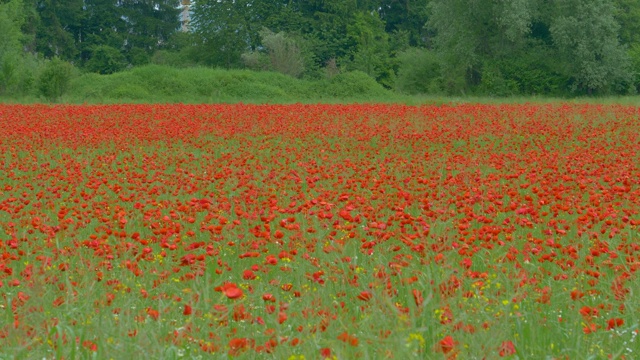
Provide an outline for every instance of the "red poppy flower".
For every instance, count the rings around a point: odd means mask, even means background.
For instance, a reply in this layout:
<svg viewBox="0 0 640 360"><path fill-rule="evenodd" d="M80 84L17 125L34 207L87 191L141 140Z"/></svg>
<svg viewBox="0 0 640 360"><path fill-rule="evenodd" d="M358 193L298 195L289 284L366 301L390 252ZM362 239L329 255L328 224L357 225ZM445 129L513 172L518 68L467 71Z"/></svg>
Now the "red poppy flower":
<svg viewBox="0 0 640 360"><path fill-rule="evenodd" d="M183 315L187 316L192 314L192 307L190 305L186 304L184 306Z"/></svg>
<svg viewBox="0 0 640 360"><path fill-rule="evenodd" d="M236 287L230 287L232 288L225 289L224 293L228 298L233 299L239 298L242 297L243 293L242 290Z"/></svg>
<svg viewBox="0 0 640 360"><path fill-rule="evenodd" d="M502 343L499 349L499 355L502 357L508 356L512 355L516 353L516 350L514 344L509 340L503 342Z"/></svg>
<svg viewBox="0 0 640 360"><path fill-rule="evenodd" d="M607 330L611 330L618 327L622 326L624 324L624 320L621 318L612 318L607 321Z"/></svg>
<svg viewBox="0 0 640 360"><path fill-rule="evenodd" d="M321 349L320 350L320 354L322 359L326 359L331 358L331 355L332 353L330 348L323 348Z"/></svg>
<svg viewBox="0 0 640 360"><path fill-rule="evenodd" d="M371 292L367 291L363 291L356 297L360 300L365 301L370 301L373 296L373 294Z"/></svg>
<svg viewBox="0 0 640 360"><path fill-rule="evenodd" d="M443 339L439 341L438 346L438 350L444 353L445 354L447 354L454 350L455 346L457 345L457 343L453 338L452 336L448 335L443 338Z"/></svg>
<svg viewBox="0 0 640 360"><path fill-rule="evenodd" d="M237 287L237 285L233 283L227 282L226 281L223 285L219 286L214 289L215 291L219 291L221 292L229 298L231 299L235 299L239 298L243 296L243 291Z"/></svg>

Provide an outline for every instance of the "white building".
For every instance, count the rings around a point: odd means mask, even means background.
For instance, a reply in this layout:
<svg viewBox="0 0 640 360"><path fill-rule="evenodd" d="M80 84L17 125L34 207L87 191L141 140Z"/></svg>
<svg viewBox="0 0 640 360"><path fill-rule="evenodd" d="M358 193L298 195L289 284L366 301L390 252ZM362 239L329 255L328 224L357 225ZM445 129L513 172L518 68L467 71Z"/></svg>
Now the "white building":
<svg viewBox="0 0 640 360"><path fill-rule="evenodd" d="M190 0L181 0L180 7L181 11L180 16L181 27L181 31L186 32L190 31L190 26L191 14L190 9L193 2Z"/></svg>

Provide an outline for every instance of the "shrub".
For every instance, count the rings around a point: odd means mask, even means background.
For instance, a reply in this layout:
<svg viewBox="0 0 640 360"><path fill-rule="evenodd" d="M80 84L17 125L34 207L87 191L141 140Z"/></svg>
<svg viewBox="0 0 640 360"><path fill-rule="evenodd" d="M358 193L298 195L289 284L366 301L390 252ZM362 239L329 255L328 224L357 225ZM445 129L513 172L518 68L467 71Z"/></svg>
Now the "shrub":
<svg viewBox="0 0 640 360"><path fill-rule="evenodd" d="M142 100L146 99L150 97L150 93L145 88L141 86L136 84L126 83L121 83L115 87L108 89L106 93L107 97L119 100Z"/></svg>
<svg viewBox="0 0 640 360"><path fill-rule="evenodd" d="M438 59L434 53L426 49L418 48L410 48L398 54L399 66L398 73L396 79L396 89L404 93L413 94L420 94L435 93L439 92L439 82L441 74L441 68Z"/></svg>
<svg viewBox="0 0 640 360"><path fill-rule="evenodd" d="M48 99L50 101L56 101L67 91L72 75L73 67L70 63L63 61L56 57L46 63L38 79L38 89L41 95Z"/></svg>
<svg viewBox="0 0 640 360"><path fill-rule="evenodd" d="M387 95L387 90L374 79L372 77L361 71L354 71L350 72L341 73L326 81L321 83L320 93L326 96L337 98L361 98L381 96Z"/></svg>
<svg viewBox="0 0 640 360"><path fill-rule="evenodd" d="M128 55L128 59L130 63L134 66L140 66L145 65L150 63L151 59L150 55L143 49L139 48L133 48L129 50Z"/></svg>
<svg viewBox="0 0 640 360"><path fill-rule="evenodd" d="M249 69L257 71L261 71L268 70L271 66L269 58L266 54L260 52L254 51L252 52L243 53L241 57L244 64Z"/></svg>
<svg viewBox="0 0 640 360"><path fill-rule="evenodd" d="M100 45L93 49L91 58L87 62L85 66L87 70L93 72L101 74L111 74L125 69L128 64L124 55L117 49L113 47L105 45Z"/></svg>
<svg viewBox="0 0 640 360"><path fill-rule="evenodd" d="M389 99L392 94L369 76L361 72L341 73L332 78L314 81L293 78L276 72L259 72L247 70L226 70L201 67L197 68L179 69L156 65L148 65L109 75L101 75L94 73L87 73L72 80L72 88L68 97L75 101L88 102L114 102L130 100L156 102L176 101L183 102L209 102L213 101L224 102L290 102L297 101L354 100Z"/></svg>
<svg viewBox="0 0 640 360"><path fill-rule="evenodd" d="M275 33L267 29L263 29L260 33L262 44L265 48L266 54L259 52L251 52L242 54L242 59L245 65L251 69L256 70L272 70L294 77L300 77L305 70L304 61L301 50L296 41L283 32Z"/></svg>
<svg viewBox="0 0 640 360"><path fill-rule="evenodd" d="M478 89L481 94L492 96L499 96L501 97L513 95L519 93L518 84L515 80L505 78L497 64L486 62L482 69L481 82Z"/></svg>
<svg viewBox="0 0 640 360"><path fill-rule="evenodd" d="M631 70L634 76L634 86L636 90L640 92L640 45L634 44L627 50L631 65Z"/></svg>

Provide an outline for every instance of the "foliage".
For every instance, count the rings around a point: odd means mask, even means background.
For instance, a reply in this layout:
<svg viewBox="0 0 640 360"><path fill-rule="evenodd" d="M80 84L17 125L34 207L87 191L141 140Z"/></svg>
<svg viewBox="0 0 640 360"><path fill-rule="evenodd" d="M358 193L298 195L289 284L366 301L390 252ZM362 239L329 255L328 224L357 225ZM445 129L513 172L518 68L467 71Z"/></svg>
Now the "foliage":
<svg viewBox="0 0 640 360"><path fill-rule="evenodd" d="M18 0L12 0L6 3L0 3L0 34L3 34L0 37L0 58L6 54L20 52L20 47L22 43L24 36L21 31L21 27L24 21L24 18L22 10L22 1Z"/></svg>
<svg viewBox="0 0 640 360"><path fill-rule="evenodd" d="M634 45L628 49L628 53L630 60L630 64L632 73L634 77L634 84L636 91L640 91L640 43Z"/></svg>
<svg viewBox="0 0 640 360"><path fill-rule="evenodd" d="M392 87L395 75L391 64L389 42L389 36L385 31L385 25L376 12L370 13L359 12L355 14L353 22L347 25L347 35L355 45L353 50L349 57L341 63L349 70L358 70L363 72L374 78L380 83L390 88Z"/></svg>
<svg viewBox="0 0 640 360"><path fill-rule="evenodd" d="M195 67L180 69L166 66L148 65L108 75L86 74L73 79L66 99L79 102L122 101L153 102L257 102L338 101L370 100L375 101L391 101L397 98L394 94L386 90L371 77L361 72L341 73L330 79L312 80L296 79L278 72L260 72L244 70L230 70ZM133 94L134 88L139 94Z"/></svg>
<svg viewBox="0 0 640 360"><path fill-rule="evenodd" d="M101 74L111 74L126 69L127 63L125 56L117 49L107 45L98 45L92 51L92 55L84 67L89 71Z"/></svg>
<svg viewBox="0 0 640 360"><path fill-rule="evenodd" d="M178 0L0 0L0 93L29 93L30 81L40 70L20 63L34 64L57 56L78 68L104 74L119 72L132 67L154 64L183 68L197 66L275 71L316 82L339 72L362 71L388 89L434 94L508 96L535 94L571 96L633 93L638 86L633 49L640 45L640 3L636 0L473 0L225 0L192 2L190 32L181 32ZM409 47L423 49L418 55L426 62L421 66L407 57ZM422 85L409 77L409 67L421 72L415 76L436 79ZM423 73L439 68L438 76Z"/></svg>
<svg viewBox="0 0 640 360"><path fill-rule="evenodd" d="M619 33L620 43L624 45L631 46L635 44L640 44L640 3L636 0L614 0L615 10L615 19L620 26Z"/></svg>
<svg viewBox="0 0 640 360"><path fill-rule="evenodd" d="M267 70L276 71L294 77L300 77L304 72L304 59L300 47L295 40L283 32L275 33L266 28L260 31L261 43L264 48L264 51L255 51L242 54L242 58L245 65L254 70Z"/></svg>
<svg viewBox="0 0 640 360"><path fill-rule="evenodd" d="M36 26L36 50L43 56L47 58L57 57L69 61L75 61L79 55L79 51L82 46L76 41L86 29L82 24L84 15L82 9L84 0L38 0L36 4L36 8L39 20Z"/></svg>
<svg viewBox="0 0 640 360"><path fill-rule="evenodd" d="M54 58L51 60L47 61L38 79L38 87L40 94L50 101L57 101L68 90L70 81L73 73L73 65L58 58Z"/></svg>
<svg viewBox="0 0 640 360"><path fill-rule="evenodd" d="M243 53L241 57L244 65L248 68L255 71L267 71L271 69L271 65L269 56L263 52L257 51Z"/></svg>
<svg viewBox="0 0 640 360"><path fill-rule="evenodd" d="M615 21L616 9L612 0L575 0L558 2L551 5L543 1L517 1L505 2L479 1L468 4L462 0L434 0L430 3L431 13L429 25L436 33L435 40L436 50L442 58L443 73L456 78L464 78L464 82L454 82L449 92L468 92L473 90L488 94L507 95L519 93L569 91L581 93L626 93L632 81L627 54L618 42L619 24ZM527 63L541 71L530 72L523 78L518 69L524 70ZM539 53L545 54L546 59L540 58Z"/></svg>
<svg viewBox="0 0 640 360"><path fill-rule="evenodd" d="M553 39L559 54L563 60L565 74L571 77L571 89L575 91L588 92L625 92L632 81L632 76L629 70L629 60L624 49L618 42L617 36L619 27L614 18L614 4L608 0L572 0L564 2L558 6L558 15L554 20L550 28Z"/></svg>
<svg viewBox="0 0 640 360"><path fill-rule="evenodd" d="M468 92L473 88L481 85L483 74L483 68L489 71L493 70L495 65L487 63L498 62L522 50L527 36L530 32L534 11L532 2L522 0L507 2L481 1L470 2L462 0L434 0L430 3L431 15L428 25L437 33L434 41L436 50L441 58L442 72L445 79L444 86L448 93ZM502 75L494 73L486 75L494 81ZM456 79L452 81L447 78Z"/></svg>
<svg viewBox="0 0 640 360"><path fill-rule="evenodd" d="M150 55L164 45L179 26L178 10L174 0L150 1L124 0L120 1L102 0L35 0L34 5L37 15L36 50L48 58L57 56L77 64L85 64L92 56L96 48L106 46L116 49L132 64L139 65L147 63ZM96 66L93 62L90 67Z"/></svg>
<svg viewBox="0 0 640 360"><path fill-rule="evenodd" d="M36 55L23 51L29 47L30 35L22 31L28 24L29 16L27 4L20 0L11 0L11 1L0 3L0 48L0 96L11 96L15 97L28 95L33 89L33 86L40 70L41 64Z"/></svg>
<svg viewBox="0 0 640 360"><path fill-rule="evenodd" d="M250 49L255 49L259 41L258 31L261 29L260 25L253 22L254 8L248 5L249 0L223 0L208 2L197 2L194 7L192 20L195 31L202 39L202 44L199 51L199 61L207 65L235 68L241 66L241 54Z"/></svg>
<svg viewBox="0 0 640 360"><path fill-rule="evenodd" d="M422 94L437 93L440 91L439 84L442 80L442 74L440 68L440 62L435 52L421 48L410 48L399 54L398 58L400 63L395 86L399 91L410 94Z"/></svg>
<svg viewBox="0 0 640 360"><path fill-rule="evenodd" d="M125 19L123 30L119 30L126 34L123 36L125 53L130 53L135 51L150 54L159 49L163 48L179 26L179 14L180 10L176 7L178 1L174 0L157 0L151 1L129 0L119 0L118 12L121 17ZM135 55L127 55L132 58ZM136 65L142 64L138 62Z"/></svg>
<svg viewBox="0 0 640 360"><path fill-rule="evenodd" d="M401 1L393 0L381 0L379 8L379 15L381 19L385 24L385 28L388 34L401 33L407 34L407 45L415 47L423 47L431 45L429 40L433 35L425 25L429 18L428 0L405 0Z"/></svg>
<svg viewBox="0 0 640 360"><path fill-rule="evenodd" d="M290 38L284 32L275 33L265 28L260 33L262 41L262 45L267 49L272 69L278 72L295 77L299 77L304 71L304 60L300 48L294 39Z"/></svg>
<svg viewBox="0 0 640 360"><path fill-rule="evenodd" d="M317 90L317 92L329 98L364 98L384 96L388 91L378 83L369 75L361 71L353 71L351 72L343 72L316 84L321 86Z"/></svg>

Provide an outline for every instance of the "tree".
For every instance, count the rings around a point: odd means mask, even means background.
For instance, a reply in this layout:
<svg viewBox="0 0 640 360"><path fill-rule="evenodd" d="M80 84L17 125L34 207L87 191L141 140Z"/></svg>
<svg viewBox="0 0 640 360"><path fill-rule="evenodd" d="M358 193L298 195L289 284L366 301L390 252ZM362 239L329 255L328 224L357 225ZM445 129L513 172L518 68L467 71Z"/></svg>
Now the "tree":
<svg viewBox="0 0 640 360"><path fill-rule="evenodd" d="M294 39L290 38L285 32L274 33L267 29L263 29L260 33L262 39L262 43L268 51L271 67L274 70L293 77L299 77L304 71L304 60L302 56L300 48Z"/></svg>
<svg viewBox="0 0 640 360"><path fill-rule="evenodd" d="M79 40L82 23L82 12L83 0L38 0L35 5L39 16L39 21L36 27L36 50L47 58L60 57L66 60L75 61L78 54L77 44Z"/></svg>
<svg viewBox="0 0 640 360"><path fill-rule="evenodd" d="M617 92L626 92L633 81L628 57L623 47L619 44L618 37L619 26L614 17L616 10L611 0L569 0L557 3L556 14L552 22L550 29L556 49L562 62L565 74L570 77L571 89L587 93L616 91Z"/></svg>
<svg viewBox="0 0 640 360"><path fill-rule="evenodd" d="M11 0L4 3L0 3L0 32L3 36L0 36L0 55L15 52L22 52L21 46L24 36L21 31L21 27L24 21L24 15L22 11L22 0Z"/></svg>
<svg viewBox="0 0 640 360"><path fill-rule="evenodd" d="M355 45L344 63L348 65L348 69L362 71L375 79L380 83L388 87L393 86L394 76L391 62L389 44L389 36L385 31L385 24L380 18L377 12L368 13L366 12L358 12L354 17L354 21L347 26L347 36Z"/></svg>
<svg viewBox="0 0 640 360"><path fill-rule="evenodd" d="M22 1L18 0L13 0L6 3L0 3L0 35L0 67L0 94L7 93L16 83L20 74L19 67L24 55L22 45L25 38L21 31L21 27L24 21L23 7Z"/></svg>
<svg viewBox="0 0 640 360"><path fill-rule="evenodd" d="M522 50L526 45L527 36L531 31L531 25L535 16L536 2L527 0L502 1L482 0L478 1L456 0L433 0L429 3L431 14L428 24L435 32L434 44L437 52L441 58L446 90L450 92L464 92L481 83L483 67L494 62L510 56Z"/></svg>
<svg viewBox="0 0 640 360"><path fill-rule="evenodd" d="M616 0L614 4L616 8L615 13L615 18L620 26L619 36L621 44L626 45L631 47L636 44L640 44L640 0Z"/></svg>
<svg viewBox="0 0 640 360"><path fill-rule="evenodd" d="M412 46L430 46L430 39L433 35L425 26L428 20L428 16L429 12L428 7L429 0L379 0L379 9L380 17L385 23L387 33L391 34L395 32L406 32L408 36L408 43Z"/></svg>
<svg viewBox="0 0 640 360"><path fill-rule="evenodd" d="M149 54L165 46L170 37L180 27L180 22L179 15L180 11L177 7L178 1L174 0L120 0L118 3L118 11L123 19L123 31L124 47L126 52L130 52L134 49L141 49Z"/></svg>
<svg viewBox="0 0 640 360"><path fill-rule="evenodd" d="M87 62L85 66L89 71L104 74L111 74L125 69L127 65L127 61L124 55L119 50L107 45L99 45L94 48L91 57Z"/></svg>
<svg viewBox="0 0 640 360"><path fill-rule="evenodd" d="M252 22L253 14L253 8L250 0L221 0L196 2L193 11L192 21L196 33L201 39L199 60L209 65L229 67L241 67L241 54L249 50L255 50L260 41L258 32L261 28L261 24Z"/></svg>
<svg viewBox="0 0 640 360"><path fill-rule="evenodd" d="M439 86L438 81L442 76L438 59L435 53L424 48L412 47L400 53L398 59L400 63L396 80L396 88L402 92L410 94L420 94L435 93L439 92Z"/></svg>

